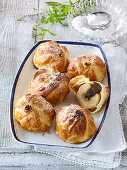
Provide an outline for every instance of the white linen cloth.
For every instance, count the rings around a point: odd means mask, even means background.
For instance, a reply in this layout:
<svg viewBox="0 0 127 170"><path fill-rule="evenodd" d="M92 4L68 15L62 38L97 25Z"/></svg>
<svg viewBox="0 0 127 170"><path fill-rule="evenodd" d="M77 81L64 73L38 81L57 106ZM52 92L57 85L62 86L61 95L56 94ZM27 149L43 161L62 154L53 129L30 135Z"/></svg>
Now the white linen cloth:
<svg viewBox="0 0 127 170"><path fill-rule="evenodd" d="M114 168L118 166L119 166L121 158L121 151L125 150L126 148L126 144L123 132L121 119L120 115L119 106L123 100L127 93L127 55L124 49L120 47L115 47L115 46L111 44L107 44L102 46L103 49L106 55L108 61L111 79L111 97L109 107L105 121L101 130L97 137L91 146L83 151L79 151L73 152L73 149L72 151L68 151L63 149L51 147L35 146L35 151L40 152L47 153L56 157L63 159L72 163L76 165L85 166L89 166L105 168Z"/></svg>

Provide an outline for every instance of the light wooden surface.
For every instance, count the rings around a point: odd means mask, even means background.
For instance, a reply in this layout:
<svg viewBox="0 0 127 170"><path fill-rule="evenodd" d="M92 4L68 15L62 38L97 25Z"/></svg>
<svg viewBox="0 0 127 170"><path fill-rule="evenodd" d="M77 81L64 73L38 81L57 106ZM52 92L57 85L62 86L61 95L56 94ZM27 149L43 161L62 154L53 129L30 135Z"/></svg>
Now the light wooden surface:
<svg viewBox="0 0 127 170"><path fill-rule="evenodd" d="M11 136L10 130L6 129L6 123L10 124L9 119L9 108L10 94L13 82L17 71L22 61L27 53L38 40L39 42L39 38L37 36L33 41L31 37L32 27L34 24L37 17L33 19L29 17L23 22L17 22L16 20L25 15L29 15L35 13L39 13L40 8L45 8L44 3L45 0L0 0L0 85L4 89L0 88L0 124L3 128L0 134L0 139L5 139L0 141L0 146L5 146L5 147L9 146L9 143L15 144L15 140ZM19 144L17 149L15 153L13 150L0 150L0 169L32 169L40 169L44 170L48 169L55 170L69 170L84 169L83 167L79 168L75 167L67 162L63 160L58 159L51 156L34 152L31 146L24 148L24 150L20 150ZM46 35L45 39L63 40L80 41L79 37L73 34L69 28L57 25L52 31L57 33L57 36L55 37L48 35ZM127 169L127 154L125 150L122 155L122 160L121 165L118 169L123 169L121 170ZM124 37L120 42L123 47L127 49L127 41L126 43L127 38ZM126 0L121 0L120 3L127 8L127 4ZM99 169L97 168L84 168L87 169ZM38 9L36 12L32 9L34 8ZM124 129L125 135L127 134L126 129ZM4 135L6 131L7 139ZM7 116L3 115L7 113ZM125 104L127 100L126 98ZM126 124L126 122L123 123Z"/></svg>

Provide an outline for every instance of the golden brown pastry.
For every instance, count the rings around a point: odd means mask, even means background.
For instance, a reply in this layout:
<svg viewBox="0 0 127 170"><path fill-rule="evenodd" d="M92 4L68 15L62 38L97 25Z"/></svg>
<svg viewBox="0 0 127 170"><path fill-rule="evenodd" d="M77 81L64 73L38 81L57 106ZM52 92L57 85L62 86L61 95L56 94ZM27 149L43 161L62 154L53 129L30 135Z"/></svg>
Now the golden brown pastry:
<svg viewBox="0 0 127 170"><path fill-rule="evenodd" d="M106 68L105 64L99 56L93 55L88 55L84 56L79 56L70 62L70 63L67 69L68 73L68 75L70 79L75 77L79 75L84 75L92 81L97 81L101 82L104 78L106 70Z"/></svg>
<svg viewBox="0 0 127 170"><path fill-rule="evenodd" d="M80 75L70 80L69 86L71 90L77 97L79 102L83 108L88 109L92 112L90 113L94 113L100 110L105 103L107 102L109 95L109 88L105 85L104 85L99 82L91 81L83 75Z"/></svg>
<svg viewBox="0 0 127 170"><path fill-rule="evenodd" d="M43 97L36 94L27 94L23 96L17 101L15 111L15 119L20 123L21 127L29 131L33 131L38 132L46 131L51 125L52 124L55 112L55 111L52 105L43 98Z"/></svg>
<svg viewBox="0 0 127 170"><path fill-rule="evenodd" d="M61 108L56 111L56 119L55 124L56 128L56 132L58 136L59 137L65 142L70 143L74 143L74 144L83 142L88 140L92 137L93 137L97 130L94 120L91 114L88 110L84 109L80 106L73 104L69 105L71 106L65 106Z"/></svg>
<svg viewBox="0 0 127 170"><path fill-rule="evenodd" d="M67 71L67 67L69 63L69 53L66 47L65 46L61 46L55 41L49 41L51 42L47 42L43 43L38 47L34 57L34 60L33 61L36 68L41 69L49 69L50 71L51 67L52 67L58 71L59 72L65 72Z"/></svg>
<svg viewBox="0 0 127 170"><path fill-rule="evenodd" d="M56 73L46 72L45 68L44 69L38 70L34 75L30 84L30 87L29 87L31 95L33 93L39 93L41 95L54 106L62 102L67 95L68 95L69 91L69 79L67 75L68 74L62 73Z"/></svg>

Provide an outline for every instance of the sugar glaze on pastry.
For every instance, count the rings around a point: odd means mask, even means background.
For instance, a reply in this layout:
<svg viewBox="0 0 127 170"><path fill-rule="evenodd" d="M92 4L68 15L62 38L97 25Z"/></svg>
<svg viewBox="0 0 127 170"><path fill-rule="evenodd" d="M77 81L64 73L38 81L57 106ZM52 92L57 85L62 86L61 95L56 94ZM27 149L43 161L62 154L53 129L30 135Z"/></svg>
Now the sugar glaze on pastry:
<svg viewBox="0 0 127 170"><path fill-rule="evenodd" d="M56 133L64 142L76 144L76 143L80 143L88 140L92 137L93 137L97 130L94 120L90 112L90 111L85 109L80 106L73 104L69 105L71 106L65 106L61 108L56 111L56 119L55 123L56 129Z"/></svg>
<svg viewBox="0 0 127 170"><path fill-rule="evenodd" d="M89 79L82 75L72 78L69 84L69 86L72 92L76 95L79 102L83 108L88 109L92 112L90 113L94 113L98 112L107 101L109 96L109 88L105 85L99 82L91 81Z"/></svg>
<svg viewBox="0 0 127 170"><path fill-rule="evenodd" d="M80 75L84 75L92 81L97 81L101 82L104 78L106 70L106 68L105 64L101 58L99 56L95 55L86 55L82 56L79 56L72 60L69 65L67 69L68 73L68 75L70 79Z"/></svg>
<svg viewBox="0 0 127 170"><path fill-rule="evenodd" d="M41 95L42 96L54 106L62 102L68 94L69 92L69 79L67 75L68 74L62 73L57 72L59 73L48 72L48 71L44 69L39 69L34 75L31 82L29 87L31 95L33 93L37 93Z"/></svg>
<svg viewBox="0 0 127 170"><path fill-rule="evenodd" d="M53 66L53 70L54 69L59 72L65 72L67 71L67 67L69 63L69 53L66 47L65 46L61 46L55 41L49 41L51 42L46 42L41 44L37 49L34 57L33 62L36 68L41 69L48 69L50 70Z"/></svg>
<svg viewBox="0 0 127 170"><path fill-rule="evenodd" d="M35 94L27 94L23 96L17 101L15 109L15 119L20 123L21 127L29 131L42 132L48 130L49 128L52 124L55 112L55 110L51 104L45 100L42 96Z"/></svg>

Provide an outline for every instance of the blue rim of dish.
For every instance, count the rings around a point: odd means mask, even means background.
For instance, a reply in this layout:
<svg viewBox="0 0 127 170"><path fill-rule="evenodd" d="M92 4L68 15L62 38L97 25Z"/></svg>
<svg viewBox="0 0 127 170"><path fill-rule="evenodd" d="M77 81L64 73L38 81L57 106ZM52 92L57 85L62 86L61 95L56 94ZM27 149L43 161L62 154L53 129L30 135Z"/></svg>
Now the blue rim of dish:
<svg viewBox="0 0 127 170"><path fill-rule="evenodd" d="M56 41L60 44L77 45L82 45L96 47L100 50L103 57L106 65L108 81L109 93L110 94L107 102L103 117L101 121L97 131L93 138L91 140L89 144L84 147L78 147L62 146L58 145L42 144L34 143L30 142L26 142L19 139L18 138L16 134L15 127L14 128L13 113L13 109L14 101L15 91L18 80L19 77L25 63L31 54L36 48L38 46L42 43L49 41L52 41L50 40L42 40L44 41L40 41L37 43L35 45L29 52L23 61L17 73L13 86L11 95L10 110L10 116L12 132L16 140L23 143L28 144L34 145L47 146L48 146L63 148L73 149L71 148L79 149L84 149L90 146L96 138L99 133L101 129L107 114L108 109L110 100L111 92L111 86L110 75L109 68L106 56L104 52L100 46L96 44L81 42L62 41Z"/></svg>

